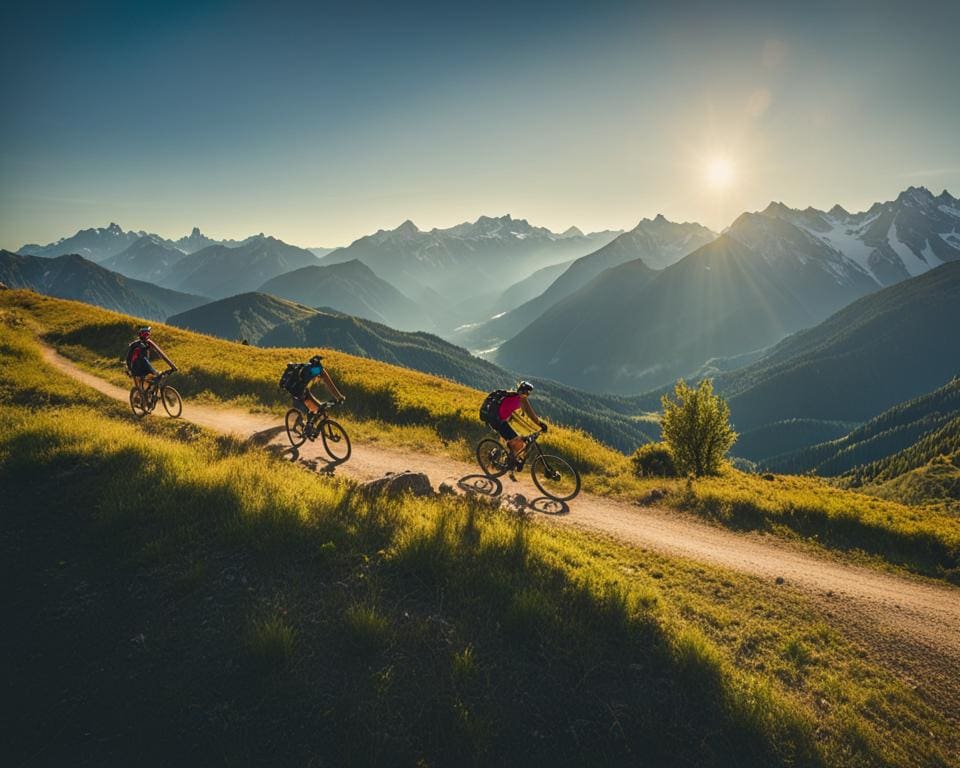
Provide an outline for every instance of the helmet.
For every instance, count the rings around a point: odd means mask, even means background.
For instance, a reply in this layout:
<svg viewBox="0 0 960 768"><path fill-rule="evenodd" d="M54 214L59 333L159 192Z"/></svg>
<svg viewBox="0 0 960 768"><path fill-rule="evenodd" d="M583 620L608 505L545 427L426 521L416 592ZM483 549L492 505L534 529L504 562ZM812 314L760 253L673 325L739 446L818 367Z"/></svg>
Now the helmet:
<svg viewBox="0 0 960 768"><path fill-rule="evenodd" d="M318 365L320 364L322 360L322 356L318 354L310 358L309 363L313 365Z"/></svg>
<svg viewBox="0 0 960 768"><path fill-rule="evenodd" d="M517 388L517 393L523 394L531 392L534 388L532 384L527 381L523 380L518 383Z"/></svg>
<svg viewBox="0 0 960 768"><path fill-rule="evenodd" d="M145 339L149 336L151 331L151 327L147 326L143 326L138 329L138 334L141 339Z"/></svg>

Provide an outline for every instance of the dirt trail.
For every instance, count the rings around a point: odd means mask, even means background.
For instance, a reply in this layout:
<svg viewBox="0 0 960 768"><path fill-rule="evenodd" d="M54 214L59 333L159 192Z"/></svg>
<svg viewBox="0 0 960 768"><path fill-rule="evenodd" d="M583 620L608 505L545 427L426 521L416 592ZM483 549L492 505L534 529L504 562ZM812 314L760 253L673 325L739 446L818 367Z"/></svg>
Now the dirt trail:
<svg viewBox="0 0 960 768"><path fill-rule="evenodd" d="M612 535L621 541L771 579L784 579L784 585L814 595L827 614L834 615L876 654L876 659L926 690L934 705L956 719L960 713L960 601L960 589L887 574L816 557L760 535L731 532L670 512L581 493L569 509L543 500L526 472L514 483L505 478L503 492L517 492L532 500L538 521ZM477 466L442 457L419 455L370 444L357 444L348 463L328 469L345 476L364 481L406 469L427 473L435 487L445 480L460 486L483 483ZM277 417L237 410L204 407L186 402L182 418L211 429L290 449ZM68 375L113 398L127 402L129 393L83 370L45 346L44 360ZM324 469L327 459L318 443L308 443L300 449L299 460Z"/></svg>

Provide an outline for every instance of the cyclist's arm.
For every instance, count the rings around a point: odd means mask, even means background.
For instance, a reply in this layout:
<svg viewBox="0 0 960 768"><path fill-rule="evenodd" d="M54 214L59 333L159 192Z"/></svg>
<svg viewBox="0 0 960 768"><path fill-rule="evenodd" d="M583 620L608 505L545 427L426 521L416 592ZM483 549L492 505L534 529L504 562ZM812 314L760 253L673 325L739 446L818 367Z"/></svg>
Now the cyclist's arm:
<svg viewBox="0 0 960 768"><path fill-rule="evenodd" d="M324 369L320 375L326 388L333 398L337 400L341 400L345 399L338 389L327 371Z"/></svg>
<svg viewBox="0 0 960 768"><path fill-rule="evenodd" d="M542 428L544 424L535 413L527 398L521 398L521 406L525 415Z"/></svg>
<svg viewBox="0 0 960 768"><path fill-rule="evenodd" d="M159 347L152 340L148 340L148 344L152 350L156 351L156 352L168 365L172 369L176 369L175 365Z"/></svg>

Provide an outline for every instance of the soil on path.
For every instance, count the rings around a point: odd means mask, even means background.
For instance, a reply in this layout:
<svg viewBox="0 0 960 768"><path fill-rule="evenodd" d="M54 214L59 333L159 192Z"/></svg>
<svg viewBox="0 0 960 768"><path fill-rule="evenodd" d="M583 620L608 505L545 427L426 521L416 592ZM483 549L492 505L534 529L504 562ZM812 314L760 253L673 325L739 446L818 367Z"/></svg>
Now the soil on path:
<svg viewBox="0 0 960 768"><path fill-rule="evenodd" d="M773 580L814 596L826 614L833 617L867 647L876 660L927 693L933 706L960 723L960 589L819 558L762 535L731 532L673 512L581 493L568 507L544 500L525 472L515 483L504 477L504 492L520 493L530 500L537 520L609 535L628 543ZM478 466L440 456L418 455L373 444L355 444L348 463L332 466L318 441L291 451L284 428L276 417L234 409L199 406L188 402L184 406L182 418L207 428L270 446L312 467L362 481L405 470L427 473L435 487L445 481L455 486L490 489L490 482L479 475ZM76 366L50 348L44 347L44 359L62 372L112 398L127 402L130 393Z"/></svg>

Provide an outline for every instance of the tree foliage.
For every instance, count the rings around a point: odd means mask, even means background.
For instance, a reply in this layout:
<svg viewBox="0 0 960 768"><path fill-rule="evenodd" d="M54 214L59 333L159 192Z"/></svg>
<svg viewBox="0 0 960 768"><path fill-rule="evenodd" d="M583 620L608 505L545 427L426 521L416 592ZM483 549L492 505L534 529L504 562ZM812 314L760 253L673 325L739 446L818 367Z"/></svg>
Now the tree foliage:
<svg viewBox="0 0 960 768"><path fill-rule="evenodd" d="M646 443L637 449L631 458L634 473L639 477L677 477L677 470L670 447L665 442Z"/></svg>
<svg viewBox="0 0 960 768"><path fill-rule="evenodd" d="M678 471L683 474L703 475L716 474L719 470L724 456L736 440L737 435L729 423L729 407L721 397L714 394L712 380L703 379L695 390L680 379L675 386L672 399L668 394L661 398L663 413L661 428L665 442L669 445Z"/></svg>

